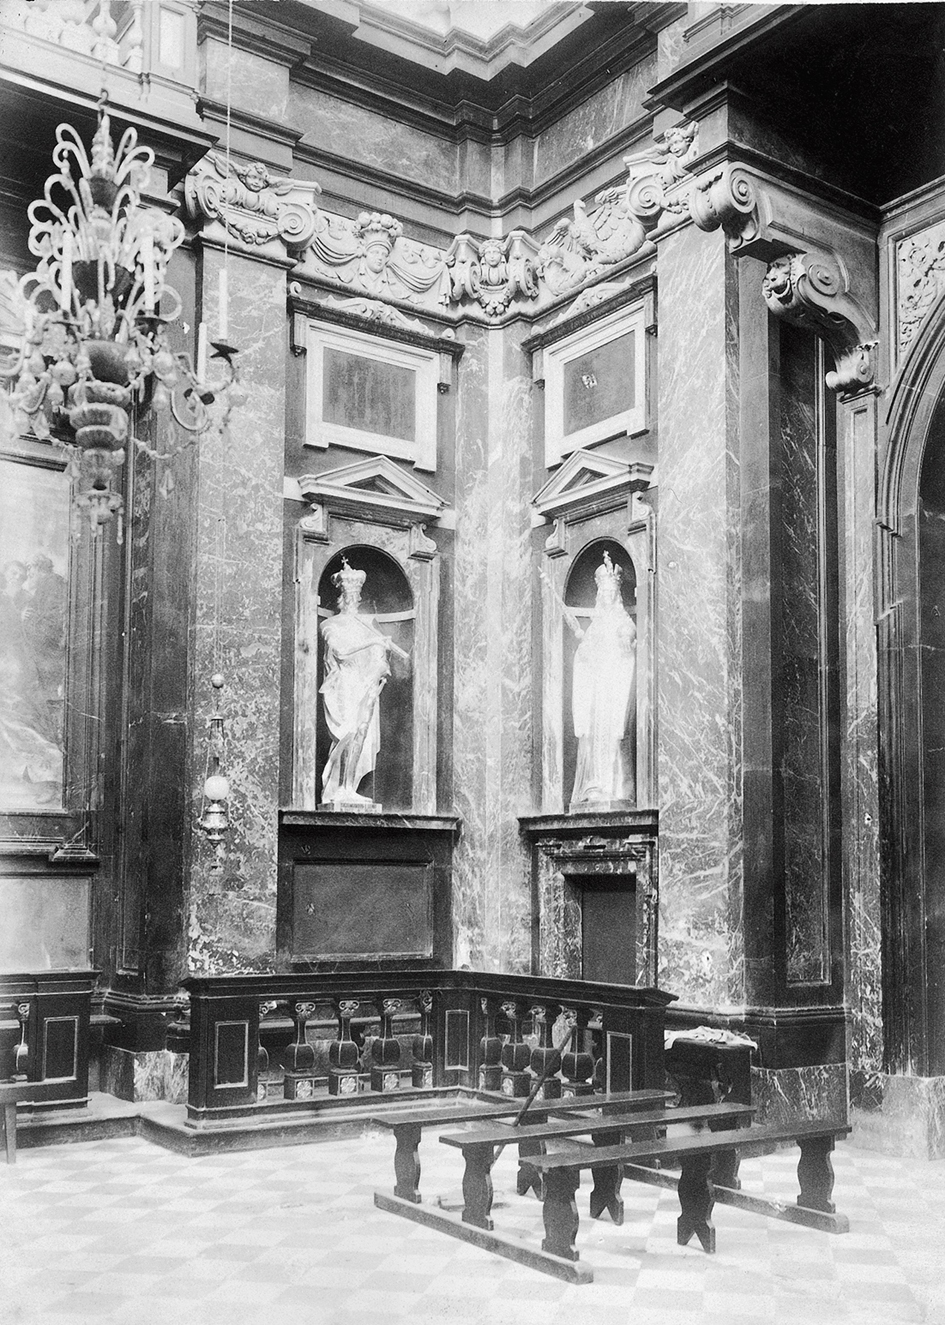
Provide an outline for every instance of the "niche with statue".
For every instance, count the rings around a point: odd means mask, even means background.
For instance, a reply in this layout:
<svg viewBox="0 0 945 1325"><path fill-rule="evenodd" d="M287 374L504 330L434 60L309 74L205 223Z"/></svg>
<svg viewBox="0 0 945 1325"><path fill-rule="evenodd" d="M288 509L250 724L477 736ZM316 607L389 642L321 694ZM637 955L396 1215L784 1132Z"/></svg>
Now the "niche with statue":
<svg viewBox="0 0 945 1325"><path fill-rule="evenodd" d="M442 503L412 476L404 476L385 458L379 458L301 480L311 510L298 522L295 547L295 670L292 721L293 763L291 803L295 809L379 815L382 811L431 815L437 811L437 638L439 555L436 545L424 532L424 521L435 515ZM393 491L371 491L368 510L360 483L370 462Z"/></svg>
<svg viewBox="0 0 945 1325"><path fill-rule="evenodd" d="M337 552L326 564L318 583L318 702L316 725L316 781L319 809L370 812L387 808L406 809L412 804L413 720L413 651L415 614L413 594L404 572L390 554L362 543Z"/></svg>
<svg viewBox="0 0 945 1325"><path fill-rule="evenodd" d="M629 808L636 804L636 576L631 557L615 539L598 539L583 549L574 560L566 581L563 611L568 628L562 632L562 726L564 799L572 812L600 812Z"/></svg>

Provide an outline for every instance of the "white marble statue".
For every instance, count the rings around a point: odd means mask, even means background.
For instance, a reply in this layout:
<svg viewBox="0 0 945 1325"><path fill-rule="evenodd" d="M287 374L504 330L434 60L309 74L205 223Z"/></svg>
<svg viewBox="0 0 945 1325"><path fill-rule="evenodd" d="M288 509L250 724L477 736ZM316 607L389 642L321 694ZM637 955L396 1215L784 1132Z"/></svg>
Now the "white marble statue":
<svg viewBox="0 0 945 1325"><path fill-rule="evenodd" d="M374 802L357 791L362 780L375 769L380 743L379 699L390 672L388 657L391 651L405 659L409 656L375 626L373 616L358 612L366 574L343 561L341 570L330 578L339 594L337 614L321 621L320 630L324 644L325 672L320 690L332 743L322 777L322 804L335 806L374 806Z"/></svg>
<svg viewBox="0 0 945 1325"><path fill-rule="evenodd" d="M597 590L594 612L574 655L572 705L574 732L579 744L571 805L601 805L634 800L633 771L625 746L634 684L636 626L623 604L620 588L622 569L614 564L607 551L595 575Z"/></svg>

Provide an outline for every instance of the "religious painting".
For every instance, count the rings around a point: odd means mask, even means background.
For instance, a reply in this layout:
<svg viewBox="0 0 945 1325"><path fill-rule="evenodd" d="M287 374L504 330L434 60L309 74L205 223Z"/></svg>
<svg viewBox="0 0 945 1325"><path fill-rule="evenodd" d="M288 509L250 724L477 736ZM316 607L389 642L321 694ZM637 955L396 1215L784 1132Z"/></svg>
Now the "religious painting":
<svg viewBox="0 0 945 1325"><path fill-rule="evenodd" d="M4 460L0 462L0 728L0 810L29 811L63 808L64 719L69 561L69 481L63 471Z"/></svg>
<svg viewBox="0 0 945 1325"><path fill-rule="evenodd" d="M346 328L325 325L312 321L308 328L308 390L306 444L316 447L341 446L411 461L418 468L431 471L436 469L436 430L439 366L437 353Z"/></svg>
<svg viewBox="0 0 945 1325"><path fill-rule="evenodd" d="M545 348L544 354L545 400L545 459L548 466L555 464L574 451L620 436L636 435L646 431L645 346L644 307L642 303L609 315Z"/></svg>

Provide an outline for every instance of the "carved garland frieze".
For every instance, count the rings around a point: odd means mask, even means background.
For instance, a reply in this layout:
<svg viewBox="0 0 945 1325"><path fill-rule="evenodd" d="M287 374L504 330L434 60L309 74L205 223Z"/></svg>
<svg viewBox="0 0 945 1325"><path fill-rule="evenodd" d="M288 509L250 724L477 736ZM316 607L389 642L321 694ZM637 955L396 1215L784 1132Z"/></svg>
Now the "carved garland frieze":
<svg viewBox="0 0 945 1325"><path fill-rule="evenodd" d="M353 293L364 307L349 310L372 320L386 320L382 310L396 303L432 308L476 304L489 319L504 316L518 301L554 300L596 280L561 317L569 318L607 297L620 286L597 278L643 250L667 220L690 219L703 232L724 231L731 252L757 251L769 210L753 177L739 165L723 165L696 179L690 171L699 153L697 124L687 122L670 129L655 147L625 157L626 181L597 194L593 210L578 198L570 216L560 219L540 246L524 229L484 239L460 233L445 251L406 238L402 222L388 213L364 211L353 220L323 211L316 204L317 183L274 177L261 163L237 164L211 153L186 177L185 202L191 216L210 220L248 247L272 245L301 259L301 271ZM827 381L842 397L858 393L873 381L874 324L850 294L838 263L829 255L797 252L778 257L769 265L762 294L774 314L814 327L832 344L837 362ZM945 224L901 243L897 254L899 283L897 346L901 355L945 285Z"/></svg>
<svg viewBox="0 0 945 1325"><path fill-rule="evenodd" d="M897 246L897 350L900 358L905 354L913 340L920 324L945 290L945 221L922 233L904 240Z"/></svg>

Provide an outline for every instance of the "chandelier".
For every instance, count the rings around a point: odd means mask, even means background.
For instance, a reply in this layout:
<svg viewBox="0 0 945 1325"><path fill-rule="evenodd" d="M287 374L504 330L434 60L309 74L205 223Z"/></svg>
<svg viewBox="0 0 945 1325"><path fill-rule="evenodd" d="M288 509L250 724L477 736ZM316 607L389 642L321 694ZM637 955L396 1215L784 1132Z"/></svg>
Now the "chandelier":
<svg viewBox="0 0 945 1325"><path fill-rule="evenodd" d="M44 196L30 205L29 251L39 259L36 268L21 279L6 302L6 326L0 350L0 375L11 387L5 397L14 427L64 446L69 453L78 506L87 511L93 534L123 507L118 477L129 442L156 458L164 458L130 433L131 411L151 386L154 405L169 408L177 424L193 437L213 426L224 427L231 408L244 400L233 359L236 350L226 343L225 304L220 313L220 340L212 345L213 378L208 377L206 332L201 323L196 368L188 354L171 350L166 329L181 315L181 298L166 282L167 265L185 235L180 220L140 204L155 154L138 143L136 130L128 128L114 149L104 91L98 106L98 123L89 155L71 124L58 125L53 160L56 171L46 181Z"/></svg>

